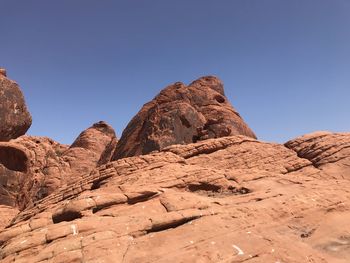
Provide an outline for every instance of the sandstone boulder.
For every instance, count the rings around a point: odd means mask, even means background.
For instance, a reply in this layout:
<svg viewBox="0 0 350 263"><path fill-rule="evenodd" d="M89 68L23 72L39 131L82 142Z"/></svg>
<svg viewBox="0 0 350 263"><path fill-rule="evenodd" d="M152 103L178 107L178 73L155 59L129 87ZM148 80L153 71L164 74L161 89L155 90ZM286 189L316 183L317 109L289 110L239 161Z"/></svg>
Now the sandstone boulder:
<svg viewBox="0 0 350 263"><path fill-rule="evenodd" d="M160 150L170 145L177 144L185 144L207 139L236 135L245 135L253 138L257 138L241 117L238 112L234 109L225 96L222 82L217 77L207 76L199 79L187 86L182 83L178 82L165 88L151 101L146 104L129 123L123 133L117 145L113 155L112 160L149 153L155 150Z"/></svg>
<svg viewBox="0 0 350 263"><path fill-rule="evenodd" d="M6 77L6 72L4 69L0 69L0 141L8 141L16 138L24 134L28 130L31 125L32 120L30 114L27 109L23 95L17 83L11 80Z"/></svg>

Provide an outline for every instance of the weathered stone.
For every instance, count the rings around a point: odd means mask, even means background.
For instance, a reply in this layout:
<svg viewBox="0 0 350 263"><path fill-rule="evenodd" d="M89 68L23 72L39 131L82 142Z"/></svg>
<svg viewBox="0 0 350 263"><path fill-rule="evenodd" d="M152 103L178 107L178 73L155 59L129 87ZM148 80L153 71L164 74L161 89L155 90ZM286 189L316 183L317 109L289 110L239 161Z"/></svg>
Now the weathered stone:
<svg viewBox="0 0 350 263"><path fill-rule="evenodd" d="M116 136L113 128L106 123L102 121L94 124L89 128L82 132L69 148L62 156L62 159L69 164L72 172L78 175L86 174L90 172L94 168L95 168L102 155L111 142L116 140Z"/></svg>
<svg viewBox="0 0 350 263"><path fill-rule="evenodd" d="M17 83L11 80L6 77L6 72L4 69L0 69L0 141L8 141L16 138L24 134L29 128L31 126L32 120L30 113L28 112L26 104L22 93Z"/></svg>
<svg viewBox="0 0 350 263"><path fill-rule="evenodd" d="M10 223L11 219L13 218L18 214L19 210L11 206L0 205L0 216L1 214L0 221L0 231L6 226ZM0 196L0 200L1 199L4 197Z"/></svg>
<svg viewBox="0 0 350 263"><path fill-rule="evenodd" d="M308 134L289 141L284 145L287 147L295 151L299 157L307 159L315 166L332 175L340 178L349 177L350 173L350 168L349 164L350 160L350 134L348 133L315 132L315 133Z"/></svg>
<svg viewBox="0 0 350 263"><path fill-rule="evenodd" d="M286 144L289 148L279 144L261 142L245 136L234 136L207 140L185 145L172 145L159 152L122 159L102 165L82 179L78 179L41 200L36 205L19 213L8 228L0 233L1 256L0 262L16 261L39 262L45 260L52 262L78 262L84 260L90 262L109 261L128 262L170 262L225 262L243 261L260 262L335 262L344 263L350 260L348 249L350 194L346 187L350 178L338 175L337 170L323 169L329 165L345 167L349 160L346 146L350 138L350 134L327 134L308 135L291 141ZM56 220L58 214L73 215ZM342 158L334 158L340 154Z"/></svg>
<svg viewBox="0 0 350 263"><path fill-rule="evenodd" d="M104 122L99 122L81 133L75 141L70 147L58 143L46 137L22 136L10 142L0 142L0 204L22 209L47 196L59 188L70 183L69 181L81 178L87 175L96 167L99 160L106 147L113 141L117 141L113 128Z"/></svg>
<svg viewBox="0 0 350 263"><path fill-rule="evenodd" d="M224 94L223 85L221 81L215 77L207 76L199 79L195 81L188 86L178 82L165 88L151 101L146 104L130 122L124 131L115 149L112 160L116 160L125 157L134 156L142 154L146 154L155 150L160 150L170 145L177 144L185 144L211 138L216 138L242 134L256 139L256 136L245 123L239 114L228 101Z"/></svg>
<svg viewBox="0 0 350 263"><path fill-rule="evenodd" d="M97 123L80 134L71 146L62 145L44 137L22 136L9 142L0 142L0 262L207 262L284 262L345 263L350 261L350 193L348 189L350 168L350 133L319 132L302 136L284 144L268 143L256 140L254 135L224 97L223 84L215 77L204 77L187 86L177 83L165 89L141 110L130 123L119 143L112 128L104 122ZM7 75L5 71L0 70L0 78Z"/></svg>
<svg viewBox="0 0 350 263"><path fill-rule="evenodd" d="M6 69L2 68L0 68L0 75L5 76L3 77L7 77L7 74Z"/></svg>

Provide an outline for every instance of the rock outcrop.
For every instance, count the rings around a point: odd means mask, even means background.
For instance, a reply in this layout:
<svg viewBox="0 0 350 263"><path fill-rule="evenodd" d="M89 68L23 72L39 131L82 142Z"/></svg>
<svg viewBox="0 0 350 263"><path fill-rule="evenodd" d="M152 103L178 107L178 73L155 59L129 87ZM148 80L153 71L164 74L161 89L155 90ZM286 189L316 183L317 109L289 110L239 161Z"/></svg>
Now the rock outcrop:
<svg viewBox="0 0 350 263"><path fill-rule="evenodd" d="M199 79L187 86L182 83L178 82L165 88L151 101L146 104L129 123L123 133L117 145L113 155L112 160L149 153L155 150L160 150L170 145L177 144L185 144L211 138L216 138L234 135L245 135L256 139L256 136L245 123L237 111L234 109L225 96L222 82L215 77L207 76Z"/></svg>
<svg viewBox="0 0 350 263"><path fill-rule="evenodd" d="M333 262L344 263L350 260L349 246L350 214L350 193L347 188L350 177L321 169L310 156L299 157L300 151L318 140L327 149L336 149L340 140L344 146L350 143L350 133L334 134L307 135L287 143L289 149L283 145L261 142L249 137L235 136L207 140L187 145L172 145L152 154L120 159L97 168L89 175L58 190L17 215L12 222L0 235L0 256L3 262L161 262ZM337 149L341 151L331 150L322 165L344 165L349 156L348 151Z"/></svg>
<svg viewBox="0 0 350 263"><path fill-rule="evenodd" d="M69 263L74 262L225 262L350 263L350 192L348 187L350 179L350 133L317 132L305 135L281 144L258 141L253 133L225 98L221 82L213 77L204 77L187 86L177 83L165 89L152 101L145 105L129 124L119 142L112 128L104 122L97 123L81 133L71 146L63 145L45 137L23 136L8 142L0 142L0 262L39 262Z"/></svg>
<svg viewBox="0 0 350 263"><path fill-rule="evenodd" d="M96 166L103 153L112 140L116 140L115 132L109 125L104 122L98 122L80 134L73 144L70 146L60 144L46 137L22 136L9 142L0 142L0 204L17 208L21 210L39 200L47 196L56 190L68 184L72 180L78 180L89 174Z"/></svg>
<svg viewBox="0 0 350 263"><path fill-rule="evenodd" d="M89 128L81 133L78 137L64 154L62 155L62 159L66 162L68 162L72 172L75 174L88 174L94 168L95 168L102 155L106 150L107 146L113 141L117 140L114 129L109 125L102 121L94 124Z"/></svg>
<svg viewBox="0 0 350 263"><path fill-rule="evenodd" d="M285 146L297 152L298 156L310 160L314 166L331 175L337 175L337 177L347 178L350 174L350 148L349 133L336 133L336 134L328 132L316 132L314 133L308 134L287 142Z"/></svg>
<svg viewBox="0 0 350 263"><path fill-rule="evenodd" d="M17 83L11 80L6 77L6 72L4 69L0 69L0 141L8 141L16 138L24 134L28 130L31 125L32 120L30 114L27 109L23 95Z"/></svg>

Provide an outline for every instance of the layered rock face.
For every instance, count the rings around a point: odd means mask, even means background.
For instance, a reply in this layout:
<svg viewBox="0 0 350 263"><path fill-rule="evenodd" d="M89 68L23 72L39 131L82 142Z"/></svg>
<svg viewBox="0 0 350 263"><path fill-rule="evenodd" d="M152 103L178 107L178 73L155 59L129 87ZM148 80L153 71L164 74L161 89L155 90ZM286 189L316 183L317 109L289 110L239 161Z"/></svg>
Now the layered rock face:
<svg viewBox="0 0 350 263"><path fill-rule="evenodd" d="M310 160L314 166L331 175L335 174L339 177L348 177L350 173L350 148L349 133L338 133L336 134L328 132L315 132L295 139L287 142L285 146L297 152L298 156Z"/></svg>
<svg viewBox="0 0 350 263"><path fill-rule="evenodd" d="M31 125L32 121L31 116L27 109L23 95L17 83L11 80L6 77L6 71L0 68L0 134L0 141L8 141L16 138L24 134L28 130Z"/></svg>
<svg viewBox="0 0 350 263"><path fill-rule="evenodd" d="M12 224L0 233L0 256L3 262L201 262L340 262L349 262L350 228L350 209L349 174L340 174L335 170L323 171L322 166L350 166L349 154L345 145L350 144L350 133L337 134L331 133L304 136L287 143L289 149L283 145L261 142L249 137L237 136L205 140L193 144L168 146L161 151L145 155L121 159L99 167L87 176L62 188L23 211L13 219ZM314 160L324 160L320 167Z"/></svg>
<svg viewBox="0 0 350 263"><path fill-rule="evenodd" d="M169 86L163 90L151 101L147 103L129 123L123 133L116 147L112 160L149 153L155 150L160 150L167 146L175 144L185 144L211 138L217 138L225 136L238 135L245 135L256 139L255 135L232 106L225 96L222 82L218 78L211 76L207 76L199 79L187 86L179 82Z"/></svg>

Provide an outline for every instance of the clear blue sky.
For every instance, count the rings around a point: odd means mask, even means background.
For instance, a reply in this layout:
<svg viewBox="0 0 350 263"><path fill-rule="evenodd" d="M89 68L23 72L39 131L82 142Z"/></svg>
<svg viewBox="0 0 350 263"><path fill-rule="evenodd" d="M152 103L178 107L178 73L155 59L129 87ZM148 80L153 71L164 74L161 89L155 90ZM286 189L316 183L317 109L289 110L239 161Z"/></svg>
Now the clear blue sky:
<svg viewBox="0 0 350 263"><path fill-rule="evenodd" d="M120 1L62 0L58 1L38 0L0 0L0 66L5 67L9 76L20 84L33 117L33 125L29 131L31 135L48 136L63 143L71 143L80 132L96 121L105 120L113 126L119 136L126 125L143 104L150 100L165 86L176 81L187 83L203 75L214 74L224 81L227 96L261 140L282 142L299 135L317 130L350 131L350 0L175 0L130 0Z"/></svg>

